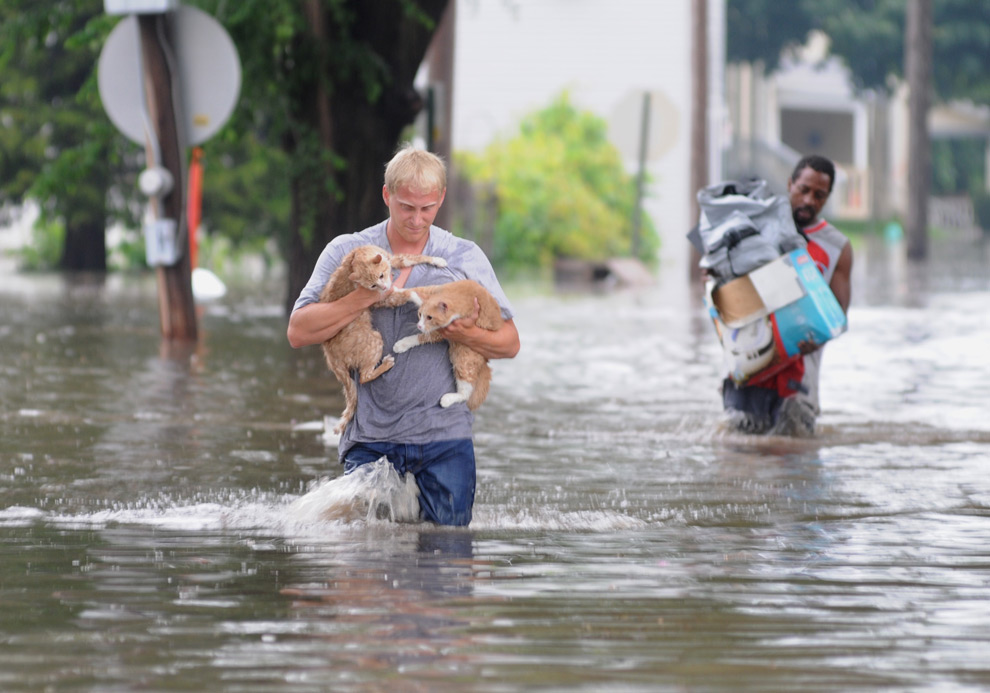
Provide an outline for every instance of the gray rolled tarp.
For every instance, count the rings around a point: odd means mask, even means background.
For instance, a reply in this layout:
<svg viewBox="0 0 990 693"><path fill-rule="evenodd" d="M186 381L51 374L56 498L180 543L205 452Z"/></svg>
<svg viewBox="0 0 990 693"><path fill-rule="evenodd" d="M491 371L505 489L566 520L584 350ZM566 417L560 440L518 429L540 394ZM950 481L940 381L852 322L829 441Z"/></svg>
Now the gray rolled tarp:
<svg viewBox="0 0 990 693"><path fill-rule="evenodd" d="M699 265L719 284L744 275L790 251L806 245L805 237L795 228L789 200L785 197L770 194L766 181L758 178L746 181L727 181L702 188L697 194L700 211L696 242L702 255Z"/></svg>

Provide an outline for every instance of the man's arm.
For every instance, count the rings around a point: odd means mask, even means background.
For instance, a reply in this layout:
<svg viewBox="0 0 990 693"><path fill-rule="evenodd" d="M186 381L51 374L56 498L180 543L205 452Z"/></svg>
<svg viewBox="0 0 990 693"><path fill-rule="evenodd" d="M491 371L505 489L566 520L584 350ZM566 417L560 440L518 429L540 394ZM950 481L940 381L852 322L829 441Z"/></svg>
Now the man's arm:
<svg viewBox="0 0 990 693"><path fill-rule="evenodd" d="M456 320L441 330L441 334L447 340L464 344L489 359L498 359L515 358L520 348L520 341L518 332L512 320L506 320L500 329L495 331L480 328L475 323L477 316L477 311L474 316Z"/></svg>
<svg viewBox="0 0 990 693"><path fill-rule="evenodd" d="M362 311L376 303L383 297L379 291L359 287L337 301L328 303L320 302L308 304L294 311L290 316L287 332L288 341L293 348L297 348L322 343L336 335L344 327L355 319Z"/></svg>
<svg viewBox="0 0 990 693"><path fill-rule="evenodd" d="M829 285L839 304L844 313L848 313L851 295L851 278L852 256L851 244L846 243L836 263L836 267ZM807 355L819 349L823 345L803 341L798 344L801 353Z"/></svg>
<svg viewBox="0 0 990 693"><path fill-rule="evenodd" d="M836 264L835 270L830 282L830 287L844 313L848 313L848 310L851 299L851 276L853 257L851 244L847 243L841 252Z"/></svg>

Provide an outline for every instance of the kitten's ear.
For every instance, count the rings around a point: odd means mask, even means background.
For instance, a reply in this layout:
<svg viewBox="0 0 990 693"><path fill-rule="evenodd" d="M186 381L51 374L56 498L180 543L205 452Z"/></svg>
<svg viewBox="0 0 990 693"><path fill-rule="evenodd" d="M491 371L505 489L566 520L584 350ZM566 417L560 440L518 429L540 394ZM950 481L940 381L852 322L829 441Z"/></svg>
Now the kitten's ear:
<svg viewBox="0 0 990 693"><path fill-rule="evenodd" d="M353 272L349 275L349 279L353 282L357 282L361 278L360 277L357 271Z"/></svg>
<svg viewBox="0 0 990 693"><path fill-rule="evenodd" d="M448 303L444 301L440 301L438 305L439 310L445 313L448 312L449 308Z"/></svg>
<svg viewBox="0 0 990 693"><path fill-rule="evenodd" d="M381 254L377 254L372 260L372 264L377 264L381 262L383 258Z"/></svg>

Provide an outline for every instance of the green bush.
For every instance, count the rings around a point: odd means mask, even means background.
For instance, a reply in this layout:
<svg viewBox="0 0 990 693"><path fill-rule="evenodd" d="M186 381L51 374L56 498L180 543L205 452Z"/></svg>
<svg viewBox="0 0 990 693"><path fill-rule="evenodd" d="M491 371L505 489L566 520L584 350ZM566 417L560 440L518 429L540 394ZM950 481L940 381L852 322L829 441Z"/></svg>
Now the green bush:
<svg viewBox="0 0 990 693"><path fill-rule="evenodd" d="M506 141L497 140L481 154L459 153L457 159L460 170L476 189L493 189L498 203L492 261L503 267L549 267L555 258L599 260L632 254L632 220L636 202L636 178L625 172L619 153L607 139L605 122L594 114L577 111L565 92L548 107L525 118L517 135ZM659 239L652 221L643 213L640 231L640 258L653 263L659 248Z"/></svg>
<svg viewBox="0 0 990 693"><path fill-rule="evenodd" d="M34 225L31 232L31 243L10 252L18 258L20 268L25 271L49 271L57 268L60 262L64 245L65 233L64 224L60 221L45 222L39 219Z"/></svg>
<svg viewBox="0 0 990 693"><path fill-rule="evenodd" d="M108 269L112 271L129 272L140 272L147 269L145 244L143 231L139 229L121 228L112 233L108 232L107 240L108 250Z"/></svg>

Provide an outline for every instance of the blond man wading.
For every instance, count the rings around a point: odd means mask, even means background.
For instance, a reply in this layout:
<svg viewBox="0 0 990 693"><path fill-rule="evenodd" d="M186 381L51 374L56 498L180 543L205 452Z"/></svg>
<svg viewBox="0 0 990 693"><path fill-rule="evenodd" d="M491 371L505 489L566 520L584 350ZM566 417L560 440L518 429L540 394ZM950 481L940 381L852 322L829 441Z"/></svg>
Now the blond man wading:
<svg viewBox="0 0 990 693"><path fill-rule="evenodd" d="M400 270L394 280L393 288L413 288L472 278L484 286L497 299L505 323L496 332L475 326L476 315L455 321L442 330L445 340L463 343L490 359L514 358L521 347L511 307L489 261L477 245L432 225L446 194L446 172L443 160L431 153L406 146L387 164L382 194L389 218L360 232L337 236L325 247L308 282L293 307L286 336L294 348L321 344L382 297L378 292L359 288L333 303L319 303L320 292L345 255L360 245L375 244L394 254L420 254L444 258L448 266L417 265ZM356 413L342 434L338 454L346 473L385 456L400 474L411 472L417 477L422 519L445 525L467 525L471 521L476 479L472 431L473 415L463 403L444 408L439 405L442 396L456 388L445 341L418 347L397 357L393 368L368 384L357 383L359 393ZM416 333L417 311L414 303L393 308L377 307L372 310L372 323L382 336L387 354L398 339Z"/></svg>

